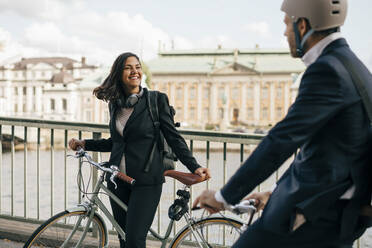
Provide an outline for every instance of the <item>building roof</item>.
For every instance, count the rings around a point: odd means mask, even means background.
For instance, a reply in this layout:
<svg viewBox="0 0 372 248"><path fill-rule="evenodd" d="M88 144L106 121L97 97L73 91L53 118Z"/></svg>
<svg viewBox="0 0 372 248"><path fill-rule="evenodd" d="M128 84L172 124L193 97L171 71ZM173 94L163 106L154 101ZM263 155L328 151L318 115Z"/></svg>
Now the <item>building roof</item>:
<svg viewBox="0 0 372 248"><path fill-rule="evenodd" d="M27 65L35 65L41 63L52 65L52 66L57 68L56 64L61 64L63 68L68 69L77 68L75 67L84 68L95 68L97 67L93 65L89 65L85 64L85 59L83 56L82 61L78 61L67 57L36 57L32 58L20 58L22 59L11 64L15 65L14 66L13 70L23 70L27 69ZM78 66L74 65L74 63L80 63L80 65Z"/></svg>
<svg viewBox="0 0 372 248"><path fill-rule="evenodd" d="M53 75L50 81L53 83L60 83L64 84L72 82L76 81L75 80L72 75L66 72L66 71L62 71L58 73Z"/></svg>
<svg viewBox="0 0 372 248"><path fill-rule="evenodd" d="M164 52L160 52L158 58L151 60L147 64L153 74L180 74L184 73L189 74L195 73L200 74L212 74L220 72L225 68L233 67L235 68L240 67L251 73L281 73L302 72L306 68L300 59L293 59L287 49L263 49L257 48L255 49L208 49L186 50L177 50Z"/></svg>

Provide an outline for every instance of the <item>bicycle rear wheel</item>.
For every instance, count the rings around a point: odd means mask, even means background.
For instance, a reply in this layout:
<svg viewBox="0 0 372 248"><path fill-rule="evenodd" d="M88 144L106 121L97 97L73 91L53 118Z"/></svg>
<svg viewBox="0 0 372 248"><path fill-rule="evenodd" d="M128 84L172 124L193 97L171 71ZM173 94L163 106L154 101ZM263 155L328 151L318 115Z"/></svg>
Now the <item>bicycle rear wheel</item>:
<svg viewBox="0 0 372 248"><path fill-rule="evenodd" d="M75 211L71 212L67 211L57 214L46 221L33 233L25 244L23 248L36 247L66 247L70 248L75 246L82 236L88 220L89 219L87 211ZM95 215L92 220L82 244L80 247L103 247L107 241L104 225L100 218Z"/></svg>
<svg viewBox="0 0 372 248"><path fill-rule="evenodd" d="M228 218L218 217L213 217L204 219L198 221L192 225L194 232L192 230L189 226L180 231L173 240L172 244L170 246L171 248L184 247L231 247L236 241L239 237L241 233L240 227L244 224L237 220Z"/></svg>

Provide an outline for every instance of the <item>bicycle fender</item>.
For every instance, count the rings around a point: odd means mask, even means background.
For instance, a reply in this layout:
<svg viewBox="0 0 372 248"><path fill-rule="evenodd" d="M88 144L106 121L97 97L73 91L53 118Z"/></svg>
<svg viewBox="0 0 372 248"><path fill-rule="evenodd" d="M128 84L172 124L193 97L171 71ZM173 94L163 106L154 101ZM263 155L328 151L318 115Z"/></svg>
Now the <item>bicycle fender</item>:
<svg viewBox="0 0 372 248"><path fill-rule="evenodd" d="M205 221L209 219L229 219L234 220L243 223L245 222L241 219L234 216L228 216L224 217L220 215L222 214L215 213L217 214L208 215L210 216L205 217L195 220L195 223L202 222L200 221ZM177 237L187 229L190 227L186 224L182 229L177 232L177 233L171 241L169 247L173 247L172 246L176 241Z"/></svg>
<svg viewBox="0 0 372 248"><path fill-rule="evenodd" d="M94 215L95 215L96 218L100 220L103 225L103 227L105 235L107 238L105 241L104 248L108 248L109 247L108 244L109 244L108 242L108 232L105 221L104 220L102 216L97 213L97 210ZM65 210L70 213L73 212L90 211L90 209L86 206L82 204Z"/></svg>

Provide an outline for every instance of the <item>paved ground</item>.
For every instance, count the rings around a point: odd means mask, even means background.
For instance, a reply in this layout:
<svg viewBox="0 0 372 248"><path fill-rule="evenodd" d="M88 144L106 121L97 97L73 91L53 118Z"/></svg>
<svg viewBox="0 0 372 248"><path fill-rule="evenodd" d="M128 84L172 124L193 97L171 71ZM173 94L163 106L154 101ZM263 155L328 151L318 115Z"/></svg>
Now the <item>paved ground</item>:
<svg viewBox="0 0 372 248"><path fill-rule="evenodd" d="M38 224L34 224L20 221L21 220L12 220L5 218L0 218L0 248L22 248L24 243L32 233L38 226ZM119 248L119 242L116 235L109 235L109 244L110 248ZM147 240L147 248L156 248L160 247L160 242L151 240Z"/></svg>
<svg viewBox="0 0 372 248"><path fill-rule="evenodd" d="M23 247L23 243L15 242L8 240L4 239L0 239L0 247L3 248L21 248Z"/></svg>

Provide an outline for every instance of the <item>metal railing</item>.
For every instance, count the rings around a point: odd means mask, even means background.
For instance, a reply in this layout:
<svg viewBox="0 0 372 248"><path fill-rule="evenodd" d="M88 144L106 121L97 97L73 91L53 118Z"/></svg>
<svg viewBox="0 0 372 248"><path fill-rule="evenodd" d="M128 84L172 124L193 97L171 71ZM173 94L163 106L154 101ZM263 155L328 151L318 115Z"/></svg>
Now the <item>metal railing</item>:
<svg viewBox="0 0 372 248"><path fill-rule="evenodd" d="M99 124L42 120L19 118L0 117L0 216L38 223L56 213L55 208L62 210L69 207L69 199L73 198L75 202L81 202L81 192L76 190L71 194L70 186L77 184L71 180L70 171L75 169L67 165L76 162L71 160L67 161L68 147L68 140L73 137L80 138L90 138L97 139L108 136L109 130L107 125ZM212 175L222 167L222 175L219 173L196 190L200 192L206 188L210 188L213 181L213 188L217 189L222 187L239 166L264 136L259 134L229 133L206 131L185 130L179 129L180 133L189 143L189 147L202 165L208 167L212 170ZM162 223L166 218L161 218L169 206L161 201L153 225L157 226L157 230L161 233ZM258 186L256 190L260 191L264 188L270 189L272 184L276 182L285 168L281 168L263 184ZM174 179L165 184L174 189L168 201L172 201L176 196L177 183ZM16 178L23 186L23 199L15 200L17 193L19 198L19 191L15 190L15 185L19 189L19 185L15 183ZM41 201L42 190L49 191L49 202ZM8 178L4 173L10 176L7 195L3 182L4 178ZM19 158L23 154L23 173L20 172ZM96 152L92 154L95 160L101 160L102 154ZM97 177L97 172L93 170L93 185ZM3 139L5 133L10 134L8 142ZM57 159L58 165L56 169L56 154L64 159ZM16 143L16 135L24 141ZM191 199L197 196L191 189ZM46 176L42 174L48 169L50 174ZM32 164L30 157L31 153L34 159ZM29 186L36 183L36 189ZM6 156L9 163L3 162ZM29 213L29 209L34 209L33 213ZM4 152L5 144L8 151ZM49 152L49 162L46 157ZM76 167L81 166L81 160ZM48 217L44 212L50 212ZM359 240L356 246L359 247ZM169 197L169 193L164 195ZM177 228L173 228L175 233ZM7 209L4 208L9 205Z"/></svg>

